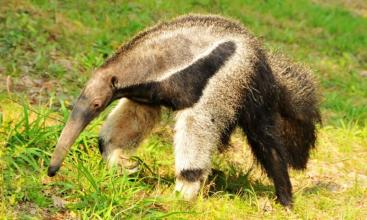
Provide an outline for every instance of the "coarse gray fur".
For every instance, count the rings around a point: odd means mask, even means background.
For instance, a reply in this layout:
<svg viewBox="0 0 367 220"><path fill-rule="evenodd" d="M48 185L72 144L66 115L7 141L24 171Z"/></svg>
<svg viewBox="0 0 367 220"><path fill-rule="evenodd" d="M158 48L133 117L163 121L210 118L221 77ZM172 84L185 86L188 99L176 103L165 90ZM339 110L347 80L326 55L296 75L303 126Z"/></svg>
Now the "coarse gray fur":
<svg viewBox="0 0 367 220"><path fill-rule="evenodd" d="M292 203L291 185L288 173L288 165L297 169L305 169L310 149L314 146L316 138L315 126L320 120L317 94L313 78L308 71L278 55L266 55L259 42L239 23L219 16L203 15L187 15L157 25L139 34L121 48L96 71L83 90L61 135L51 161L48 175L53 176L60 167L67 151L85 126L114 100L122 99L107 119L101 130L99 142L103 158L110 163L130 167L128 155L152 129L160 117L160 106L166 106L177 111L174 142L175 151L176 189L187 199L193 199L199 191L201 184L211 171L211 154L220 146L226 144L234 128L238 125L244 130L253 153L274 183L278 200L283 205L288 206Z"/></svg>

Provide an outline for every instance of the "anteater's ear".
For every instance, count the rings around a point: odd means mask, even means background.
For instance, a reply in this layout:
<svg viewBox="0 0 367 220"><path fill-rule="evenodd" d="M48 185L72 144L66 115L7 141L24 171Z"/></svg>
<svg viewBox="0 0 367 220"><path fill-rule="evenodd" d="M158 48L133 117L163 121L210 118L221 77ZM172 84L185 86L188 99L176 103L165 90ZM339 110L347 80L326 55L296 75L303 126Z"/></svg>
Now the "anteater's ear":
<svg viewBox="0 0 367 220"><path fill-rule="evenodd" d="M116 76L112 76L111 79L111 87L114 88L118 88L118 78Z"/></svg>

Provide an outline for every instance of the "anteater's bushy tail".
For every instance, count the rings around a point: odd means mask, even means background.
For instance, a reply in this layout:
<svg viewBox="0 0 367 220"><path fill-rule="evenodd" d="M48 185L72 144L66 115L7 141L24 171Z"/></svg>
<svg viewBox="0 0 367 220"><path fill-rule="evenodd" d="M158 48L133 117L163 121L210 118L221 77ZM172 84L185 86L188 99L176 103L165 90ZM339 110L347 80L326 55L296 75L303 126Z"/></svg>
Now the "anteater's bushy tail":
<svg viewBox="0 0 367 220"><path fill-rule="evenodd" d="M288 154L288 162L290 166L296 169L305 169L309 156L310 150L315 146L316 136L316 124L321 123L321 119L319 109L319 98L315 80L310 70L300 65L293 63L283 56L278 54L269 54L269 61L273 72L281 90L279 99L280 111L281 116L278 122L279 123L280 133Z"/></svg>

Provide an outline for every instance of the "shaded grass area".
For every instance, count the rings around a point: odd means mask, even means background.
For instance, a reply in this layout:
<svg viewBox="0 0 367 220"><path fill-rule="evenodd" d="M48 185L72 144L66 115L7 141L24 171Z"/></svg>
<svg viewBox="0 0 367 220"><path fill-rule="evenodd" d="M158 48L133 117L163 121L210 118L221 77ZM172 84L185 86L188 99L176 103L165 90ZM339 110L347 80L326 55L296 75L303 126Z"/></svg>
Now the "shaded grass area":
<svg viewBox="0 0 367 220"><path fill-rule="evenodd" d="M63 1L17 0L1 2L0 9L0 79L5 81L6 76L11 76L15 84L10 95L6 93L6 83L0 84L0 176L0 216L7 218L89 218L104 219L113 218L232 219L251 218L362 219L367 215L367 78L360 74L367 69L367 19L338 6L320 4L315 1L256 1L252 0L216 1ZM189 12L222 14L239 19L257 36L261 37L269 50L280 50L289 56L310 66L319 78L323 97L322 107L324 126L320 128L318 150L313 153L308 169L304 172L292 172L295 197L295 209L289 213L276 204L272 185L253 160L240 132L236 132L231 141L232 148L223 154L215 156L213 162L215 170L197 201L190 203L179 200L173 192L174 178L172 144L172 112L166 111L161 123L142 145L136 159L140 161L140 171L134 175L127 175L118 170L109 170L102 161L96 146L98 129L108 111L92 123L78 139L66 160L60 173L52 180L45 175L51 153L68 114L71 103L95 67L99 65L123 42L140 30L161 20ZM56 79L58 83L41 94L47 97L35 105L28 105L28 87L21 89L24 75L45 82Z"/></svg>

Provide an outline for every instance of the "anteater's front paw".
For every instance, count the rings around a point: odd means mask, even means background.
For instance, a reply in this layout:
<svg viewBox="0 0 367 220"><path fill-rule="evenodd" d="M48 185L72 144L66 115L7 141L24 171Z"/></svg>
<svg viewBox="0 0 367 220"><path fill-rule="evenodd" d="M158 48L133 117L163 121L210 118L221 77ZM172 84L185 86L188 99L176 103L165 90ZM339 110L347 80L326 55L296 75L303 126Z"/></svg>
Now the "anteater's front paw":
<svg viewBox="0 0 367 220"><path fill-rule="evenodd" d="M176 180L176 182L175 191L179 193L180 197L188 201L192 200L196 198L199 192L201 185L201 181L189 182L190 181L180 180Z"/></svg>
<svg viewBox="0 0 367 220"><path fill-rule="evenodd" d="M114 167L116 166L122 168L122 170L130 174L137 172L139 169L139 163L136 161L131 159L129 156L125 155L121 149L117 149L113 151L107 156L106 157L107 162L110 167Z"/></svg>

